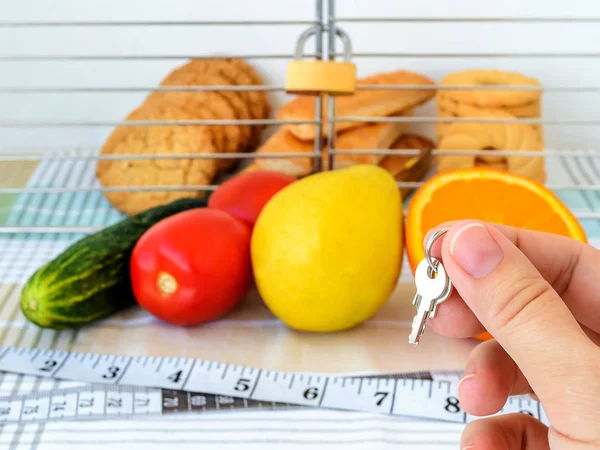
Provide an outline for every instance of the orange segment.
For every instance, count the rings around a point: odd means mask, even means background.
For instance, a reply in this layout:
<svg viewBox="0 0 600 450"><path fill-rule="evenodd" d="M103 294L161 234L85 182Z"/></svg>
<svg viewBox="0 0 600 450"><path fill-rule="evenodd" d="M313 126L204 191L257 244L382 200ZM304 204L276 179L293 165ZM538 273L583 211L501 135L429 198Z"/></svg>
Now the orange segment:
<svg viewBox="0 0 600 450"><path fill-rule="evenodd" d="M406 217L406 248L409 261L414 274L417 265L425 257L423 241L428 231L444 222L455 220L472 219L563 235L584 242L588 242L584 230L575 217L554 193L540 184L525 177L490 168L475 167L464 169L440 172L427 181L415 194L409 205ZM485 339L491 337L487 334L478 338Z"/></svg>

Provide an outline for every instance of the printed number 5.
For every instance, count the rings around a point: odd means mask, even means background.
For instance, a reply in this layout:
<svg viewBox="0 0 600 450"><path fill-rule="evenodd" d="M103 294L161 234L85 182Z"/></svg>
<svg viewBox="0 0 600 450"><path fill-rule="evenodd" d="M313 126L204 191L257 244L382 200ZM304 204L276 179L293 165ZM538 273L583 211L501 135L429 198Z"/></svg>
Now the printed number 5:
<svg viewBox="0 0 600 450"><path fill-rule="evenodd" d="M250 389L250 380L248 379L242 378L237 381L237 383L234 388L236 391L240 391L241 392L246 391Z"/></svg>

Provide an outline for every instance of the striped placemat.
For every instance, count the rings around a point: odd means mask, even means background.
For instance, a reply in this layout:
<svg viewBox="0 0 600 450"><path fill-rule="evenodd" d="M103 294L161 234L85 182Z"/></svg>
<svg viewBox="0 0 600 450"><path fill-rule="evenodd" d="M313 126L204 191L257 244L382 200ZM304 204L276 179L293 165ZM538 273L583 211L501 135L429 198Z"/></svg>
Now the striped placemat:
<svg viewBox="0 0 600 450"><path fill-rule="evenodd" d="M4 203L4 208L9 208L4 224L8 226L106 226L116 222L125 216L113 209L100 191L78 191L76 190L99 186L95 176L95 161L91 159L49 159L40 163L28 182L26 187L45 188L66 188L74 191L55 193L23 193L15 197L0 197L0 207ZM83 236L71 233L18 233L0 237L0 283L22 283L39 266L66 248L69 244ZM600 158L590 157L549 158L549 183L577 186L586 186L600 181ZM575 212L600 212L600 191L562 190L555 193ZM582 223L593 245L600 240L600 222L596 219L581 219Z"/></svg>

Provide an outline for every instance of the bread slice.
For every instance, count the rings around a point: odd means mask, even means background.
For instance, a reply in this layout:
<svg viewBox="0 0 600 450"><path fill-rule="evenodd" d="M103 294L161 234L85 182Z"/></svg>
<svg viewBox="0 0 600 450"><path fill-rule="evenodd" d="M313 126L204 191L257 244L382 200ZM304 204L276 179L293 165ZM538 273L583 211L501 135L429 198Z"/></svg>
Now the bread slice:
<svg viewBox="0 0 600 450"><path fill-rule="evenodd" d="M380 117L392 115L427 102L435 95L435 90L412 89L408 90L372 89L358 89L353 95L336 97L335 113L336 119L346 117ZM435 85L432 80L420 74L403 70L381 73L357 80L357 86L366 85L417 85L428 86ZM289 102L280 108L275 116L280 120L303 120L310 121L315 120L315 96L300 96ZM289 124L284 126L298 138L304 140L314 140L316 133L316 124ZM364 122L340 122L336 120L335 127L336 132L366 125ZM324 120L322 126L322 136L327 136L327 101L323 101L322 109Z"/></svg>
<svg viewBox="0 0 600 450"><path fill-rule="evenodd" d="M431 153L435 145L433 141L423 136L415 134L404 134L392 144L391 149L398 150L419 150L419 155L413 155L400 154L396 155L388 155L379 162L379 166L386 169L389 172L399 181L406 181L406 173L420 161L425 159L430 160Z"/></svg>
<svg viewBox="0 0 600 450"><path fill-rule="evenodd" d="M264 154L270 154L297 153L308 154L314 151L314 144L311 142L298 140L289 130L282 126L278 131L273 134L255 153L259 155ZM260 169L282 172L297 177L304 177L312 172L313 159L309 157L301 157L285 158L281 158L256 158L253 163L244 170L245 171Z"/></svg>
<svg viewBox="0 0 600 450"><path fill-rule="evenodd" d="M423 136L415 134L404 134L390 148L400 150L419 150L419 155L389 155L380 161L379 166L387 170L397 181L406 182L421 181L427 174L432 166L433 161L432 152L436 144L433 141ZM411 187L402 187L400 190L403 200L415 189Z"/></svg>
<svg viewBox="0 0 600 450"><path fill-rule="evenodd" d="M363 125L340 134L336 141L335 148L341 151L364 150L362 151L387 149L405 132L408 127L408 123L396 122L391 123L379 123ZM335 168L342 168L360 164L370 164L377 165L384 157L384 155L368 154L342 154L335 157ZM409 110L400 115L404 117L412 115L412 110ZM328 154L327 147L324 154ZM329 167L325 163L324 167Z"/></svg>
<svg viewBox="0 0 600 450"><path fill-rule="evenodd" d="M364 125L339 134L336 140L335 149L343 151L388 149L402 134L408 127L408 123L396 122ZM257 150L256 154L307 153L315 152L314 141L306 141L298 139L294 134L285 127L282 127ZM293 157L295 158L257 158L253 166L257 168L277 171L300 177L308 175L313 171L313 158ZM360 164L370 164L377 165L384 156L377 154L350 154L336 155L335 161L335 168L342 168ZM324 169L328 167L328 148L324 147L322 156ZM412 110L408 110L400 115L407 116L412 115Z"/></svg>

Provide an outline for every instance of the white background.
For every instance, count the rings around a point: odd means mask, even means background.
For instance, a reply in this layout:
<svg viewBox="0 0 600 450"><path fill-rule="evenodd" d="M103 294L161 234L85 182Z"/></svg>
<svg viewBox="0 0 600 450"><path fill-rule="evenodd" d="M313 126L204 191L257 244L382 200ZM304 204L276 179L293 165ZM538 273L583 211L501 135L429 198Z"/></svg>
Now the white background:
<svg viewBox="0 0 600 450"><path fill-rule="evenodd" d="M307 25L281 26L154 26L120 27L0 28L0 55L143 55L264 54L275 53L292 54L297 36ZM351 35L355 52L465 53L600 52L600 27L596 23L347 23L339 24ZM137 21L176 20L311 20L314 16L314 0L222 0L218 1L182 0L175 2L163 0L1 0L0 21L125 20ZM463 0L459 1L337 0L338 17L600 17L600 3L596 0L559 1L555 0L501 1ZM54 61L46 62L0 61L0 87L22 86L152 87L184 59L149 61ZM360 75L401 68L419 71L438 81L449 72L470 68L497 68L519 71L538 78L547 86L600 86L600 58L533 58L511 57L495 58L433 57L355 58ZM36 120L47 121L119 121L146 96L146 92L126 93L0 94L0 122ZM98 148L110 131L111 127L88 127L17 129L0 127L0 149L7 151L32 146L36 149L85 147ZM549 93L544 94L544 117L548 119L600 119L600 93ZM597 148L598 128L590 126L548 126L546 130L547 148ZM252 59L268 83L283 85L286 60ZM275 94L270 96L276 108L283 100L283 95ZM429 116L435 109L431 103L418 113Z"/></svg>

